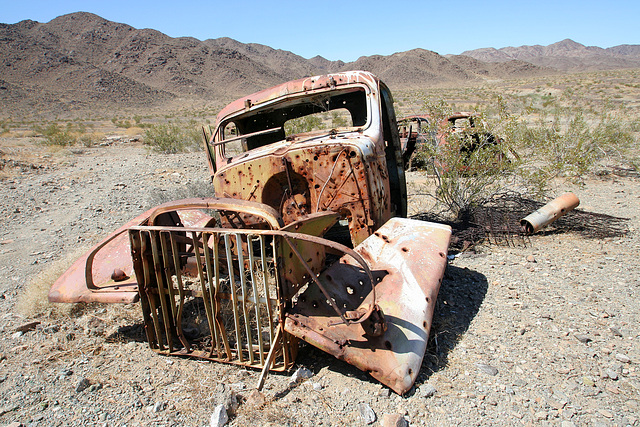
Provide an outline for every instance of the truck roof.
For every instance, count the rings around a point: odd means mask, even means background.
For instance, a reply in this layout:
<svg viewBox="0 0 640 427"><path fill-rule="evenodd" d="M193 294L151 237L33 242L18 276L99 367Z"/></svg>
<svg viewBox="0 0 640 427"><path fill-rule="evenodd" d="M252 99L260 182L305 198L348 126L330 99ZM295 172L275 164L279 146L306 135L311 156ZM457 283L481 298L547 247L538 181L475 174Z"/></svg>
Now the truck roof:
<svg viewBox="0 0 640 427"><path fill-rule="evenodd" d="M336 73L303 78L291 81L248 95L244 96L229 104L217 114L217 123L219 123L225 118L236 113L247 110L253 106L258 105L285 96L292 95L325 88L336 87L357 83L361 83L372 88L376 88L380 80L370 72L362 71L345 71L347 72Z"/></svg>

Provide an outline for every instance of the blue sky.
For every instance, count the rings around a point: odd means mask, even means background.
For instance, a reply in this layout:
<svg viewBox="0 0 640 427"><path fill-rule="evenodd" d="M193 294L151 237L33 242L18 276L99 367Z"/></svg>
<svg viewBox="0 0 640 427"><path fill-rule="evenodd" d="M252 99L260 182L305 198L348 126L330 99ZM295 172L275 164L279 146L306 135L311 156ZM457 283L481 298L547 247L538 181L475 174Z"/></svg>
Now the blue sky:
<svg viewBox="0 0 640 427"><path fill-rule="evenodd" d="M535 1L501 0L477 1L468 0L448 1L375 0L327 1L284 0L278 1L242 0L212 1L178 0L169 1L75 0L0 0L0 23L15 23L25 19L46 22L60 15L80 11L92 12L109 20L128 24L136 28L153 28L172 37L191 36L201 40L228 36L244 43L258 43L293 52L306 58L320 55L331 60L353 61L359 57L377 54L385 55L417 48L432 50L442 54L458 54L469 49L540 44L546 45L568 38L586 45L609 47L621 44L640 44L640 1L628 1L582 1L542 0Z"/></svg>

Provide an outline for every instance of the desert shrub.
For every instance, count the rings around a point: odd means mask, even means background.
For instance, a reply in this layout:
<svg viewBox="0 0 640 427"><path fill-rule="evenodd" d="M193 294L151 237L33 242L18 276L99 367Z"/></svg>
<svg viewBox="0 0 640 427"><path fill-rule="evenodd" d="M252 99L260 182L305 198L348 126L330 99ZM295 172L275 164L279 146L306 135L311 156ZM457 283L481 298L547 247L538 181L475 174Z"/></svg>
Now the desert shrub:
<svg viewBox="0 0 640 427"><path fill-rule="evenodd" d="M64 146L74 145L78 139L77 133L72 130L72 127L68 126L63 129L56 123L52 123L45 127L36 126L35 130L43 135L47 144L49 145Z"/></svg>
<svg viewBox="0 0 640 427"><path fill-rule="evenodd" d="M10 121L0 120L0 127L1 129L0 134L4 134L9 132L10 130Z"/></svg>
<svg viewBox="0 0 640 427"><path fill-rule="evenodd" d="M459 219L476 207L485 204L498 194L515 191L524 196L539 198L548 193L555 178L562 177L578 183L602 166L605 161L624 163L636 169L635 156L629 154L637 144L637 122L621 120L613 114L604 113L588 115L579 109L560 106L550 99L548 106L536 107L529 102L522 103L518 114L510 113L512 107L502 98L498 96L485 101L476 111L475 127L452 132L441 125L453 112L453 107L445 102L427 103L426 111L431 117L431 132L440 134L441 143L435 145L425 144L418 147L412 164L430 171L435 183L436 191L433 195L442 206Z"/></svg>
<svg viewBox="0 0 640 427"><path fill-rule="evenodd" d="M187 125L181 125L174 123L168 123L164 124L152 125L145 130L144 140L144 144L149 145L154 151L162 153L171 154L199 149L201 148L201 135L194 122Z"/></svg>
<svg viewBox="0 0 640 427"><path fill-rule="evenodd" d="M303 133L318 129L322 129L323 122L321 118L317 115L306 115L308 116L301 117L287 121L285 124L285 134L288 135Z"/></svg>
<svg viewBox="0 0 640 427"><path fill-rule="evenodd" d="M443 102L426 105L431 119L429 132L439 136L439 142L435 144L422 144L417 149L415 164L424 164L435 181L436 191L433 197L456 218L463 218L475 207L487 203L493 196L504 192L505 188L517 186L526 187L535 187L522 182L524 177L517 174L522 158L512 154L516 152L505 139L495 137L496 127L479 111L474 119L474 126L453 130L447 127L447 119L453 112L452 107ZM509 125L516 128L515 122Z"/></svg>

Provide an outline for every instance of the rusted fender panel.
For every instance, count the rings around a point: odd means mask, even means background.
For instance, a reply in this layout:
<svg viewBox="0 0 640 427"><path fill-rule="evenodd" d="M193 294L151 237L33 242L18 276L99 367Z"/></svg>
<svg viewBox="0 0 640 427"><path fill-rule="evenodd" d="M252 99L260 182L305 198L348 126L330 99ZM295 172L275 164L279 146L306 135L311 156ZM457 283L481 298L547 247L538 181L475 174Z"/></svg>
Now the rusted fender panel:
<svg viewBox="0 0 640 427"><path fill-rule="evenodd" d="M437 296L446 265L446 256L451 233L449 226L408 219L393 218L355 249L368 263L376 282L376 302L384 315L386 330L379 336L374 337L365 335L366 325L344 325L316 288L311 286L302 294L286 318L285 329L290 333L370 374L399 394L404 394L411 388L419 372L427 343ZM369 286L360 268L349 257L344 257L319 276L326 286L331 286L331 294L341 296L335 297L337 305L349 307L357 306L364 307L374 303ZM359 293L361 289L369 289L368 294Z"/></svg>
<svg viewBox="0 0 640 427"><path fill-rule="evenodd" d="M545 227L572 210L579 205L579 200L577 196L569 192L560 196L524 218L520 222L521 226L524 232L528 234L532 234Z"/></svg>
<svg viewBox="0 0 640 427"><path fill-rule="evenodd" d="M75 262L53 285L50 290L48 298L50 302L61 302L65 303L80 302L130 303L138 301L138 284L134 275L128 234L124 232L131 227L144 224L159 207L155 207L133 219L112 233ZM204 226L212 218L197 210L189 210L177 211L181 222L187 226ZM115 270L119 270L125 274L126 279L116 281L111 278Z"/></svg>

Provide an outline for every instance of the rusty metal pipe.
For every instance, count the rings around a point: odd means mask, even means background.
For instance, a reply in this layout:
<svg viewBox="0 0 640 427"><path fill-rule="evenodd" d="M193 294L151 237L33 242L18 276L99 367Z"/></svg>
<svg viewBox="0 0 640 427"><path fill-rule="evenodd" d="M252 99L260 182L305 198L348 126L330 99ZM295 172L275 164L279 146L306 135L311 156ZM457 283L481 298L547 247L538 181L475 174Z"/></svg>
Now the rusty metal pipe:
<svg viewBox="0 0 640 427"><path fill-rule="evenodd" d="M579 205L579 199L575 194L568 192L558 197L521 220L520 223L523 230L526 234L532 234L545 227L572 210Z"/></svg>

